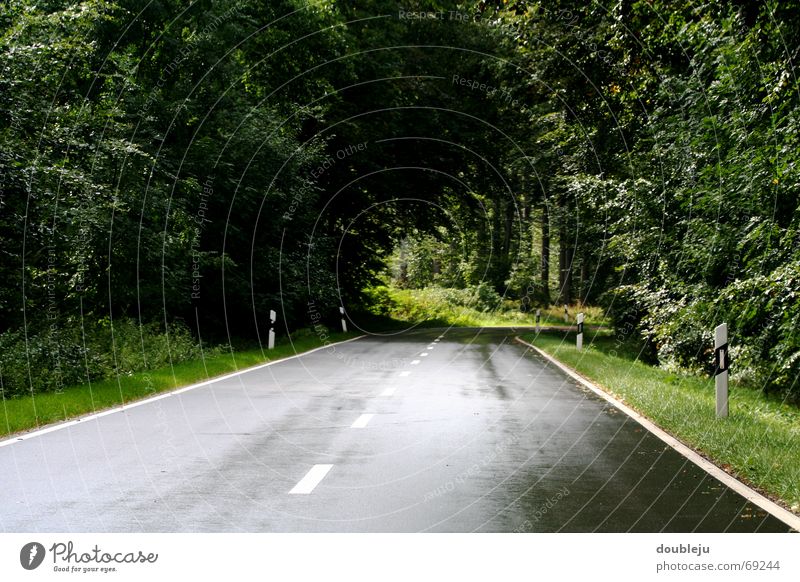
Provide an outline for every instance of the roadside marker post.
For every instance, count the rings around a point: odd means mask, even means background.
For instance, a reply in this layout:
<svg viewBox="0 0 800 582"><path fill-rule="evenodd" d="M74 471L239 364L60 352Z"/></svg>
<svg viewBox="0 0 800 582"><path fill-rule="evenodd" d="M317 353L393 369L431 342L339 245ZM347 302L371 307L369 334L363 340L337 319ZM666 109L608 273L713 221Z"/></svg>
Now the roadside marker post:
<svg viewBox="0 0 800 582"><path fill-rule="evenodd" d="M536 311L535 320L535 332L538 334L540 331L541 310L542 309L537 309Z"/></svg>
<svg viewBox="0 0 800 582"><path fill-rule="evenodd" d="M730 362L728 350L728 333L727 324L723 323L715 328L715 348L714 352L715 364L716 411L716 418L724 418L728 417L728 373Z"/></svg>
<svg viewBox="0 0 800 582"><path fill-rule="evenodd" d="M345 318L345 310L343 306L340 306L339 310L341 315L341 319L342 329L343 332L347 332L347 326Z"/></svg>
<svg viewBox="0 0 800 582"><path fill-rule="evenodd" d="M268 349L270 350L274 349L275 343L275 334L274 327L276 320L276 313L274 310L270 310L270 327L268 337Z"/></svg>
<svg viewBox="0 0 800 582"><path fill-rule="evenodd" d="M577 313L577 331L576 342L577 350L581 351L583 346L583 339L584 317L584 313Z"/></svg>

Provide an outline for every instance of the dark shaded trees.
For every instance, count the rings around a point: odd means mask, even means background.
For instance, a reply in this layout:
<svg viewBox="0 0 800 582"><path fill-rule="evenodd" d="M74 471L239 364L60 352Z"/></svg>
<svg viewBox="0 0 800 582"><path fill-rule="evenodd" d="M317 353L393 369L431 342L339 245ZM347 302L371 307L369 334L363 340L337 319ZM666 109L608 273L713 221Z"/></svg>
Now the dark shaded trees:
<svg viewBox="0 0 800 582"><path fill-rule="evenodd" d="M0 108L0 327L11 334L78 338L83 327L122 317L168 326L183 321L203 335L258 337L273 307L291 328L308 325L307 302L330 314L342 303L356 310L397 242L416 235L429 246L431 278L458 286L485 284L528 305L537 302L603 301L619 323L634 324L666 363L702 369L708 362L709 330L721 319L729 321L739 367L766 386L793 392L800 367L798 216L799 89L794 71L800 40L799 3L628 1L610 5L572 1L414 2L401 13L392 1L324 2L310 6L289 0L147 4L93 0L84 2L18 2L1 5Z"/></svg>

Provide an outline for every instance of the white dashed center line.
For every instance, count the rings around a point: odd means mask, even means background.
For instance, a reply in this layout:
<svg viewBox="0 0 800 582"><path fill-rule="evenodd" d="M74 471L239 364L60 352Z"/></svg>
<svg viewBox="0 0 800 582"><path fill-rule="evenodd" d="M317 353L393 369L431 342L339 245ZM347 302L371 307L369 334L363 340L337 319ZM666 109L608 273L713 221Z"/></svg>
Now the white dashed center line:
<svg viewBox="0 0 800 582"><path fill-rule="evenodd" d="M381 394L382 397L391 396L395 393L396 389L395 387L389 387L384 390Z"/></svg>
<svg viewBox="0 0 800 582"><path fill-rule="evenodd" d="M428 355L429 354L424 352L420 354L420 357L427 357Z"/></svg>
<svg viewBox="0 0 800 582"><path fill-rule="evenodd" d="M409 371L403 371L398 375L401 377L406 377L410 375L412 373Z"/></svg>
<svg viewBox="0 0 800 582"><path fill-rule="evenodd" d="M361 415L351 426L351 428L364 428L370 421L375 414L370 413L366 413Z"/></svg>
<svg viewBox="0 0 800 582"><path fill-rule="evenodd" d="M410 365L418 365L420 362L420 360L414 360L410 362Z"/></svg>
<svg viewBox="0 0 800 582"><path fill-rule="evenodd" d="M331 464L315 464L308 472L288 494L310 494L315 488L324 478L334 465Z"/></svg>

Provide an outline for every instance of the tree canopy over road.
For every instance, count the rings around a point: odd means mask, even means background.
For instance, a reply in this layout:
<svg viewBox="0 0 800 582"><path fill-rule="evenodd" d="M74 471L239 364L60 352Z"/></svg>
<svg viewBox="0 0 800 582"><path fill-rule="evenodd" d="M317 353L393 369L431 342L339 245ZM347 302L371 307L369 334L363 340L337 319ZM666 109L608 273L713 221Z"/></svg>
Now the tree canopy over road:
<svg viewBox="0 0 800 582"><path fill-rule="evenodd" d="M113 372L122 373L195 354L197 338L265 338L272 308L291 330L312 325L308 307L335 318L339 308L366 309L388 264L402 285L488 289L526 306L580 302L604 306L621 335L643 338L650 357L665 365L706 372L712 368L711 329L727 320L739 376L780 394L798 397L800 366L800 91L795 64L800 55L800 2L663 0L502 2L253 0L180 2L15 0L0 5L0 367L5 395L55 389Z"/></svg>

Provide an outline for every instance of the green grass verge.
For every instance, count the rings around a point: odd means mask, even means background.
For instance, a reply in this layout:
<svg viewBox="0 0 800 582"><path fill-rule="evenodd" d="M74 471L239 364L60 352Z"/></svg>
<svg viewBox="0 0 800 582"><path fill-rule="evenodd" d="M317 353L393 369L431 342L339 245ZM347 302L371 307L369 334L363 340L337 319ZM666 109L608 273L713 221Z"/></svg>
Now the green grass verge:
<svg viewBox="0 0 800 582"><path fill-rule="evenodd" d="M588 348L581 352L576 351L574 334L542 334L538 336L526 335L521 337L591 380L724 469L741 478L772 497L781 500L795 513L800 513L800 409L754 389L732 382L730 389L730 416L726 419L715 419L715 392L713 379L675 373L645 364L636 359L637 350L616 340L611 334L588 334Z"/></svg>
<svg viewBox="0 0 800 582"><path fill-rule="evenodd" d="M386 308L386 315L397 320L428 325L471 327L535 326L535 305L530 311L522 312L518 301L504 300L497 309L482 310L448 301L442 289L432 287L421 289L389 289L391 299ZM553 326L574 325L577 312L584 312L586 326L601 326L610 324L601 307L568 305L568 320L565 324L563 306L552 305L541 309L541 326Z"/></svg>
<svg viewBox="0 0 800 582"><path fill-rule="evenodd" d="M287 341L276 345L275 349L268 353L258 348L215 353L202 359L182 362L175 365L91 383L69 387L60 392L47 392L31 396L3 399L0 411L0 436L7 435L39 427L127 403L267 362L277 360L319 347L323 344L318 337L305 335L291 344ZM333 342L357 336L356 333L331 333L327 340Z"/></svg>

